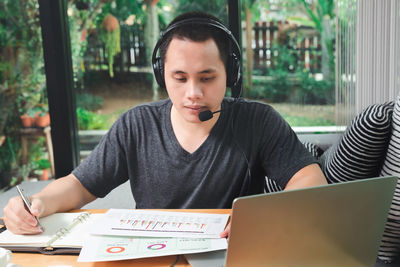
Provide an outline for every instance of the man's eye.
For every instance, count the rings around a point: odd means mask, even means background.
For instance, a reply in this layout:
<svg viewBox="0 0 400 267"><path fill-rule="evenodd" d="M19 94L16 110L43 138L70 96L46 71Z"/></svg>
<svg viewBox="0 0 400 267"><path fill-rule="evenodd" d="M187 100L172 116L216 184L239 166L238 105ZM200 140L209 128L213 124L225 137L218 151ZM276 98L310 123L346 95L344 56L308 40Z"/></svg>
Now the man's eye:
<svg viewBox="0 0 400 267"><path fill-rule="evenodd" d="M201 81L206 82L213 80L215 77L205 77L201 78Z"/></svg>
<svg viewBox="0 0 400 267"><path fill-rule="evenodd" d="M185 82L186 80L186 78L182 78L176 77L175 79L180 82Z"/></svg>

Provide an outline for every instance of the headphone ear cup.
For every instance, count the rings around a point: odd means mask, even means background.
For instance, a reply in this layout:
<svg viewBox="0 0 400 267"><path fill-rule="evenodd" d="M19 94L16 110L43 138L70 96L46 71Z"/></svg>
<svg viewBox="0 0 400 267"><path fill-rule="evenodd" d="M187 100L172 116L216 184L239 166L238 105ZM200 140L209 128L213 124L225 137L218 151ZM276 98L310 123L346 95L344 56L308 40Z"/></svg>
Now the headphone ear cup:
<svg viewBox="0 0 400 267"><path fill-rule="evenodd" d="M226 85L227 87L231 87L232 85L232 59L231 54L230 54L227 59L226 68Z"/></svg>
<svg viewBox="0 0 400 267"><path fill-rule="evenodd" d="M234 53L231 53L228 58L226 71L227 73L227 87L233 88L232 87L239 81L240 75L240 61Z"/></svg>
<svg viewBox="0 0 400 267"><path fill-rule="evenodd" d="M153 70L156 81L161 88L166 88L165 84L164 73L164 65L161 58L159 57L157 57L154 61L153 66Z"/></svg>

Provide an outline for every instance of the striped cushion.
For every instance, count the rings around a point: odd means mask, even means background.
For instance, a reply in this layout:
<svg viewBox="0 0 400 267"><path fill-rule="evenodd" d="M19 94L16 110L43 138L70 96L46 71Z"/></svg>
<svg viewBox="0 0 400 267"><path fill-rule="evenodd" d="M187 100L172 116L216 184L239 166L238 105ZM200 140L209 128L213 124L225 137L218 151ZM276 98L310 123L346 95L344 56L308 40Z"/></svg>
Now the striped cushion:
<svg viewBox="0 0 400 267"><path fill-rule="evenodd" d="M321 148L314 144L309 142L303 141L305 142L302 142L305 147L314 157L318 159L323 153L324 152Z"/></svg>
<svg viewBox="0 0 400 267"><path fill-rule="evenodd" d="M380 170L384 159L390 138L391 132L391 120L394 102L387 102L383 104L375 104L368 107L355 117L344 133L338 143L327 150L320 158L322 168L329 183L343 182L358 179L369 178L378 176Z"/></svg>
<svg viewBox="0 0 400 267"><path fill-rule="evenodd" d="M399 256L400 248L400 183L398 183L396 187L394 196L382 240L378 256L382 261L390 262ZM380 175L383 176L393 175L400 176L400 94L394 108L392 123L393 128L386 156L382 167Z"/></svg>
<svg viewBox="0 0 400 267"><path fill-rule="evenodd" d="M323 151L321 148L314 144L309 142L302 142L305 147L314 157L318 159L323 153ZM278 185L277 185L275 181L266 177L266 182L265 189L266 193L268 193L282 191L282 188Z"/></svg>
<svg viewBox="0 0 400 267"><path fill-rule="evenodd" d="M270 179L267 177L265 177L266 181L265 188L265 192L268 193L277 192L282 191L282 189L274 180Z"/></svg>

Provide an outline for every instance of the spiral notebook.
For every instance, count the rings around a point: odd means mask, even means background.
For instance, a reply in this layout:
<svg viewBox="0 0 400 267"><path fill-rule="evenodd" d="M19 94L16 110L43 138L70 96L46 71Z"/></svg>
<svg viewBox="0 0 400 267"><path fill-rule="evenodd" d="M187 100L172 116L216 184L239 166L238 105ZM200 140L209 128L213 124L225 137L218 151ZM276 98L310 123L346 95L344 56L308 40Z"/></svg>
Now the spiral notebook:
<svg viewBox="0 0 400 267"><path fill-rule="evenodd" d="M36 235L18 235L14 234L8 230L3 231L0 235L0 247L6 248L12 251L19 252L37 252L45 254L79 254L82 247L84 239L89 235L89 228L92 223L100 218L104 214L90 214L86 212L82 212L80 213L58 213L45 217L41 218L41 223L45 229L43 233Z"/></svg>

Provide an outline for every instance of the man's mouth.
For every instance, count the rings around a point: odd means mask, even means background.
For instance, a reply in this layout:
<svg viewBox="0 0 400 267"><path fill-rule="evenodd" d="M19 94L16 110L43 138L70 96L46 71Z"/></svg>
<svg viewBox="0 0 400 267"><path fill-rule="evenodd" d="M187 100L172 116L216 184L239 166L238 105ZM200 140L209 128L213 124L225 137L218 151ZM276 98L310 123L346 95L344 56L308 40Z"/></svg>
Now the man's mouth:
<svg viewBox="0 0 400 267"><path fill-rule="evenodd" d="M195 105L185 105L184 107L187 109L191 112L199 112L203 111L207 109L205 106Z"/></svg>
<svg viewBox="0 0 400 267"><path fill-rule="evenodd" d="M199 110L203 107L199 106L186 106L186 108L194 110Z"/></svg>

